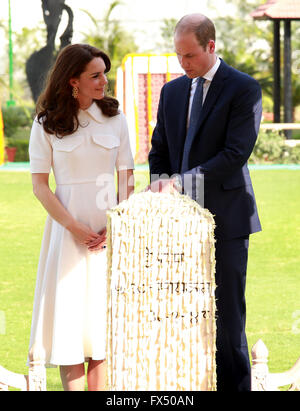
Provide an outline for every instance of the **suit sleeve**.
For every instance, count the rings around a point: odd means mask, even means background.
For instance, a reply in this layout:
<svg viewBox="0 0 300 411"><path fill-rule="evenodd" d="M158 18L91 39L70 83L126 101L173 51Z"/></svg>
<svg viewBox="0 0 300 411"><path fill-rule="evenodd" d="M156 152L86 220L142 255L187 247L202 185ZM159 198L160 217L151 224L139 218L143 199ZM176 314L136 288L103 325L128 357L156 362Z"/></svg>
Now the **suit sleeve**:
<svg viewBox="0 0 300 411"><path fill-rule="evenodd" d="M171 170L169 156L169 151L166 137L164 117L163 109L164 105L163 103L164 95L164 85L161 91L158 109L157 116L157 121L152 137L152 145L151 149L149 153L149 159L150 177L151 181L155 181L156 179L161 178L166 177L171 175Z"/></svg>
<svg viewBox="0 0 300 411"><path fill-rule="evenodd" d="M258 83L252 79L239 93L233 100L225 134L225 139L223 148L212 158L196 167L186 172L186 174L204 174L205 181L220 182L222 183L244 165L250 157L256 141L259 129L262 112L262 104L261 89Z"/></svg>

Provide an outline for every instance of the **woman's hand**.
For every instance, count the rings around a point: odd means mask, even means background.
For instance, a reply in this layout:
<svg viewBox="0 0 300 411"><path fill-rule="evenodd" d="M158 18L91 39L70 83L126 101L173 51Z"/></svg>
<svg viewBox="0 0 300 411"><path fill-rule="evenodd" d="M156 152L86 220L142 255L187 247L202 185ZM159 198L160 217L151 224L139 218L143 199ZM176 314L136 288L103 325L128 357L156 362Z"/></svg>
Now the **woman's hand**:
<svg viewBox="0 0 300 411"><path fill-rule="evenodd" d="M66 210L54 193L50 190L49 183L49 173L34 173L32 176L33 189L34 193L51 217L68 230L70 231L74 238L79 244L87 246L92 251L102 249L106 243L106 228L97 233L86 225L74 219L72 215Z"/></svg>
<svg viewBox="0 0 300 411"><path fill-rule="evenodd" d="M97 251L102 250L106 248L106 239L107 241L106 234L107 232L106 227L103 229L98 233L99 237L93 240L87 244L89 251Z"/></svg>
<svg viewBox="0 0 300 411"><path fill-rule="evenodd" d="M71 225L71 226L66 228L72 233L72 234L75 239L79 244L88 246L91 243L95 241L99 241L101 238L100 234L97 233L92 230L86 225L80 222L76 221Z"/></svg>

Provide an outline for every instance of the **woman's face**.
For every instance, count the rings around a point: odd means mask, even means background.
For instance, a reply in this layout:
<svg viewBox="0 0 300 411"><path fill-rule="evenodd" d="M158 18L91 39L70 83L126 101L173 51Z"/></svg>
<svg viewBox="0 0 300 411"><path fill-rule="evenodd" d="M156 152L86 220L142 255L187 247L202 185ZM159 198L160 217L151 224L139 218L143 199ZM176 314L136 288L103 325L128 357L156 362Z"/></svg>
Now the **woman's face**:
<svg viewBox="0 0 300 411"><path fill-rule="evenodd" d="M74 78L69 81L72 87L78 87L78 97L80 108L85 109L89 107L92 104L93 100L98 100L102 99L105 95L105 87L108 82L105 73L106 66L103 59L100 57L96 57L88 63L84 72L82 72L79 78Z"/></svg>

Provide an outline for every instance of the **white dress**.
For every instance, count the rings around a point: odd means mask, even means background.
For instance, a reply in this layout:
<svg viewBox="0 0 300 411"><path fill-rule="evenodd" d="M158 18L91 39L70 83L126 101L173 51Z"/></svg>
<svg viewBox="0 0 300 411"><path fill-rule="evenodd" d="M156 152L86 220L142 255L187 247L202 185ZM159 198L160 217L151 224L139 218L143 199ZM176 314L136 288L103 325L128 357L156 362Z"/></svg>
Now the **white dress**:
<svg viewBox="0 0 300 411"><path fill-rule="evenodd" d="M44 355L46 366L82 364L88 357L99 361L105 358L106 324L106 251L91 252L84 246L77 243L67 229L48 216L43 237L37 276L29 350L33 347ZM127 124L123 113L113 117L105 117L94 102L87 111L80 110L79 115L80 126L76 132L61 139L46 133L41 125L35 120L32 129L29 147L31 173L49 173L52 167L56 183L56 196L75 219L87 225L97 233L106 226L106 210L116 205L115 170L133 169L134 165L130 147Z"/></svg>

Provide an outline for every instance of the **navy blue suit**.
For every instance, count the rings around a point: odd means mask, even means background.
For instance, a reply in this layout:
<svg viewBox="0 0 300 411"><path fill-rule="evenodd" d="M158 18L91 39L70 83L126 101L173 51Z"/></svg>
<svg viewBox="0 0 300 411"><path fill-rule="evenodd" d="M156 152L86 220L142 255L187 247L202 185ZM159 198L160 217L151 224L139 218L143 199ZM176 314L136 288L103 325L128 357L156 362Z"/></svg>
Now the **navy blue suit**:
<svg viewBox="0 0 300 411"><path fill-rule="evenodd" d="M250 370L245 331L245 302L244 297L248 250L248 239L250 234L261 230L256 204L247 162L255 144L260 124L262 110L261 99L261 89L257 81L251 77L229 66L221 59L221 63L211 83L202 108L188 158L189 170L183 174L204 175L204 205L215 217L216 254L217 312L217 380L218 390L244 391L250 389ZM185 139L191 80L185 75L164 85L161 92L156 125L152 138L152 146L149 155L150 176L166 174L170 176L180 173Z"/></svg>

